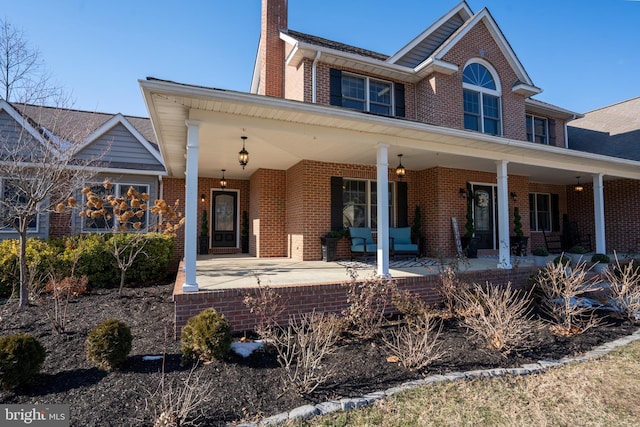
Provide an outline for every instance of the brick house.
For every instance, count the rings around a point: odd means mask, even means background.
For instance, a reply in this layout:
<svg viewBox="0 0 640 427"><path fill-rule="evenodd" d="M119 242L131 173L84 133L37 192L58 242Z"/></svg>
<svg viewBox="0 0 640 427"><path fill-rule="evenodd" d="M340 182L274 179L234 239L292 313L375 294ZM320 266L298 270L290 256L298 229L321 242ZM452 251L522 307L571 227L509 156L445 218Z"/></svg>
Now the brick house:
<svg viewBox="0 0 640 427"><path fill-rule="evenodd" d="M288 29L287 0L262 0L261 34L250 94L150 78L139 81L168 174L164 181L164 197L185 199L186 223L179 244L184 243L185 292L196 291L196 256L201 214L206 209L210 223L209 252L216 254L241 252L241 214L247 212L249 233L249 254L256 257L287 257L301 261L321 259L321 238L330 230L352 225L372 227L378 237L377 268L380 275L389 273L388 227L413 225L416 209L420 209L425 256L454 256L457 250L451 218L456 218L458 230L463 235L465 217L470 207L480 250L498 254L498 268L510 269L514 208L519 208L525 235L529 236L528 249L544 245L543 229L549 236L565 234L563 219L576 223L584 235L591 234L594 252L609 252L631 248L638 235L618 231L638 230L638 219L614 213L622 206L638 211L639 161L581 150L569 144L567 126L583 115L532 98L540 93L486 7L475 14L464 0L391 56L386 55ZM247 150L249 158L245 165L239 165L239 152ZM401 177L395 172L401 162L407 172Z"/></svg>

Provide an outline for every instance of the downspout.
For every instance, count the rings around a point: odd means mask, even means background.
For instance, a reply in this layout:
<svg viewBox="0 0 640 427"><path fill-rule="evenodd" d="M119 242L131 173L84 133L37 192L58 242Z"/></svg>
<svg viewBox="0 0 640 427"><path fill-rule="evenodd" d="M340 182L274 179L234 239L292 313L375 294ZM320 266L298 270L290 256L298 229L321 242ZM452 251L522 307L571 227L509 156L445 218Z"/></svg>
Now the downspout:
<svg viewBox="0 0 640 427"><path fill-rule="evenodd" d="M321 51L318 50L316 54L315 58L312 64L312 103L317 103L317 64L319 60L321 55Z"/></svg>
<svg viewBox="0 0 640 427"><path fill-rule="evenodd" d="M164 200L164 186L162 174L158 176L159 186L159 192L158 199ZM156 220L159 221L159 218Z"/></svg>
<svg viewBox="0 0 640 427"><path fill-rule="evenodd" d="M577 118L576 115L573 115L571 119L572 120L566 121L564 123L564 148L569 148L568 145L568 122Z"/></svg>

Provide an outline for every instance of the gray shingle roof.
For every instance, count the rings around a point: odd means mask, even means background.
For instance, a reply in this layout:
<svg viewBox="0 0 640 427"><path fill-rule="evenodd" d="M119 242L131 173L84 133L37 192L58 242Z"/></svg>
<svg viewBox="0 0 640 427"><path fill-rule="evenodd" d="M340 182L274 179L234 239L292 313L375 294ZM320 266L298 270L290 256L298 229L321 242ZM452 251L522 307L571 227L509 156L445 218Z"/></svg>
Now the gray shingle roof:
<svg viewBox="0 0 640 427"><path fill-rule="evenodd" d="M390 56L368 50L356 47L338 42L292 30L288 30L287 32L289 36L301 42L316 46L324 47L333 49L348 53L351 53L376 59L383 61L387 60Z"/></svg>
<svg viewBox="0 0 640 427"><path fill-rule="evenodd" d="M568 148L633 160L640 161L640 97L632 99L608 106L586 113L583 118L571 121L568 127Z"/></svg>

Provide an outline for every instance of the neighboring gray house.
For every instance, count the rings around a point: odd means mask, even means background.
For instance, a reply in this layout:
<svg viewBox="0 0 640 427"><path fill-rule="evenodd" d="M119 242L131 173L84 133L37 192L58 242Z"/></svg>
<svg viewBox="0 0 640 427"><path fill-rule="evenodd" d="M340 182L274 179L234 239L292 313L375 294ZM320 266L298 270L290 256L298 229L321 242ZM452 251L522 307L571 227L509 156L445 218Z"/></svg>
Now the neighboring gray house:
<svg viewBox="0 0 640 427"><path fill-rule="evenodd" d="M568 130L569 143L568 148L616 157L640 161L640 97L637 97L585 113L584 117L571 121Z"/></svg>
<svg viewBox="0 0 640 427"><path fill-rule="evenodd" d="M126 192L129 186L134 186L139 191L149 193L152 202L162 195L162 177L167 174L155 141L155 136L149 119L145 118L103 113L20 104L11 104L0 99L0 136L4 144L11 143L12 139L19 141L18 131L26 131L30 137L44 140L56 138L56 134L72 135L77 148L74 157L82 160L99 158L95 179L86 184L99 190L104 179L108 178L114 184L113 193L117 195ZM42 215L34 222L30 236L43 238L85 232L106 231L112 225L105 221L97 221L85 220L77 215L65 214ZM0 228L0 239L16 236L11 228ZM0 177L0 196L4 196L6 177ZM75 199L83 201L79 188Z"/></svg>

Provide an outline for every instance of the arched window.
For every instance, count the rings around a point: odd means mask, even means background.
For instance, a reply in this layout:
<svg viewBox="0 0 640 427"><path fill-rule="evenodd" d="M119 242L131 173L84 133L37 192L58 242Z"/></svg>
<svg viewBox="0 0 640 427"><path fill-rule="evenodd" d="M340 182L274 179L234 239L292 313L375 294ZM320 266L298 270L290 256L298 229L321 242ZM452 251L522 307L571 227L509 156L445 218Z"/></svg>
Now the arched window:
<svg viewBox="0 0 640 427"><path fill-rule="evenodd" d="M501 135L501 109L500 96L501 94L499 82L492 71L488 67L478 62L471 62L464 68L463 75L464 119L464 125L465 129L478 131L489 134L496 135Z"/></svg>

